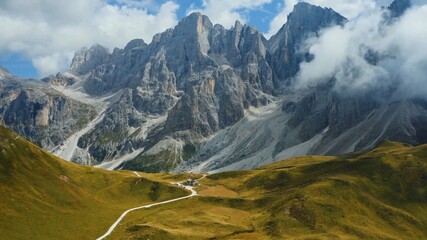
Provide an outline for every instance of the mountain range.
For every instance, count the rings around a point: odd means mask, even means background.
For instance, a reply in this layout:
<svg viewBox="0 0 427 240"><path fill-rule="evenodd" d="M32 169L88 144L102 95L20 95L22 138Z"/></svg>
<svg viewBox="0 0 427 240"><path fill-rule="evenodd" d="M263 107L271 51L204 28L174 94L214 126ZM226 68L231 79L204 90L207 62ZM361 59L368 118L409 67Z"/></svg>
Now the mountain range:
<svg viewBox="0 0 427 240"><path fill-rule="evenodd" d="M301 62L311 62L314 56L308 51L311 37L319 36L326 28L344 25L349 21L334 10L299 2L293 9L282 28L268 40L254 27L237 22L230 30L211 22L208 17L195 12L180 21L176 27L155 35L149 45L141 39L131 40L123 49L115 48L112 52L100 45L80 49L75 55L68 71L37 80L19 79L0 68L0 122L41 147L67 160L108 169L129 169L150 172L176 171L195 171L199 172L250 169L284 159L306 155L335 155L372 149L385 140L397 141L414 145L427 143L427 101L422 98L407 98L390 101L374 93L342 94L331 87L335 79L331 78L328 83L301 90L293 87ZM398 19L410 6L410 0L397 0L384 10L384 20ZM374 66L380 56L370 53L365 60Z"/></svg>

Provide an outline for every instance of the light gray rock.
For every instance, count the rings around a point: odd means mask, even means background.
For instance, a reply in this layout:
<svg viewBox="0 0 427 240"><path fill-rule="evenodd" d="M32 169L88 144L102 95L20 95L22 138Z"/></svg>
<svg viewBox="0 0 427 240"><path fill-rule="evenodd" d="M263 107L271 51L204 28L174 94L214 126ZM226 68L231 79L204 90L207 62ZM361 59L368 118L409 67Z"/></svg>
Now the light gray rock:
<svg viewBox="0 0 427 240"><path fill-rule="evenodd" d="M37 80L20 79L9 75L0 80L0 122L7 127L12 129L33 142L38 145L49 150L60 144L71 135L85 126L85 124L96 116L96 112L93 107L71 99L58 92L45 83Z"/></svg>
<svg viewBox="0 0 427 240"><path fill-rule="evenodd" d="M95 45L88 49L83 48L76 52L75 56L73 57L72 62L70 68L70 72L77 75L82 75L88 73L101 64L106 61L109 56L108 49L100 45Z"/></svg>
<svg viewBox="0 0 427 240"><path fill-rule="evenodd" d="M79 80L75 77L71 76L67 76L63 74L59 73L55 74L57 75L52 75L42 79L40 80L54 86L67 86L75 84Z"/></svg>
<svg viewBox="0 0 427 240"><path fill-rule="evenodd" d="M286 24L284 24L277 34L273 35L268 42L268 48L271 55L271 59L270 61L274 71L274 82L276 87L280 87L284 84L288 83L289 78L293 77L299 70L299 63L300 63L310 57L306 52L306 48L303 44L307 37L316 36L321 29L336 25L342 25L348 20L330 8L324 8L316 6L303 2L299 2L294 7L293 11L288 15Z"/></svg>
<svg viewBox="0 0 427 240"><path fill-rule="evenodd" d="M125 89L118 102L114 103L105 113L105 116L101 122L96 125L94 129L79 139L78 146L82 149L88 149L88 153L96 164L105 160L110 160L122 155L130 153L136 149L140 148L143 140L138 134L138 129L142 126L145 121L145 115L134 108L132 99L133 97L133 91L130 89Z"/></svg>
<svg viewBox="0 0 427 240"><path fill-rule="evenodd" d="M153 171L212 170L217 171L252 168L275 161L305 154L339 154L370 149L384 140L394 140L414 144L427 143L427 102L422 99L408 99L393 101L379 97L389 95L389 92L342 95L333 91L330 84L299 92L286 86L299 69L299 63L314 57L306 53L305 39L317 35L321 29L338 24L345 24L346 19L331 9L318 7L302 2L296 5L287 22L268 42L259 30L237 21L231 29L212 24L209 18L194 12L179 22L177 26L154 36L152 42L147 44L141 39L133 39L123 49L115 48L111 54L102 46L97 45L79 50L74 57L69 74L58 74L39 81L18 81L0 68L0 117L4 123L44 147L58 145L71 134L84 126L84 122L91 118L91 107L77 101L71 100L49 87L48 84L59 86L71 91L82 91L99 100L120 93L121 98L109 105L97 123L80 139L72 160L82 164L98 164L102 162L121 159L118 164L109 164L120 168ZM398 0L388 8L398 17L407 8L404 0ZM364 59L372 65L381 60L374 52ZM129 161L119 164L126 156L132 156Z"/></svg>

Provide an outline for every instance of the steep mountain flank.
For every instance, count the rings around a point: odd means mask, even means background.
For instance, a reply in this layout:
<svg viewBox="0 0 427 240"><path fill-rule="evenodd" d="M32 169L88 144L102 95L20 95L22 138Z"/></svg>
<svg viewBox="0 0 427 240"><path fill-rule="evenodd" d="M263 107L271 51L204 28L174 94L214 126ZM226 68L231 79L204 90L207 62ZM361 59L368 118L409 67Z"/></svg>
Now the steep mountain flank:
<svg viewBox="0 0 427 240"><path fill-rule="evenodd" d="M84 127L89 121L95 117L97 113L93 107L84 103L70 99L43 82L37 80L21 79L15 77L4 71L0 73L0 122L4 125L27 137L32 141L42 147L47 149L51 149L65 141L68 136Z"/></svg>
<svg viewBox="0 0 427 240"><path fill-rule="evenodd" d="M268 40L256 28L237 22L229 29L213 24L208 17L195 12L180 21L176 27L155 35L149 45L140 39L131 40L123 49L116 48L111 52L99 45L81 49L75 54L69 71L44 78L49 85L27 81L34 89L10 92L4 96L0 115L6 124L42 146L54 150L55 154L79 163L95 165L109 169L124 168L148 171L219 171L231 169L247 169L282 159L309 154L338 154L370 149L384 140L392 140L415 144L426 143L426 104L424 98L386 98L393 95L394 87L358 93L341 93L332 87L335 82L348 79L328 79L327 83L302 90L294 87L300 63L313 61L316 56L309 54L310 38L319 36L326 28L349 23L346 19L331 9L299 2L279 32ZM383 27L394 24L410 5L409 1L398 0L382 11ZM389 58L369 51L362 61L373 66ZM7 84L0 85L0 89L21 89L22 82L9 80ZM1 79L10 78L7 72L1 71ZM97 110L97 118L92 115Z"/></svg>

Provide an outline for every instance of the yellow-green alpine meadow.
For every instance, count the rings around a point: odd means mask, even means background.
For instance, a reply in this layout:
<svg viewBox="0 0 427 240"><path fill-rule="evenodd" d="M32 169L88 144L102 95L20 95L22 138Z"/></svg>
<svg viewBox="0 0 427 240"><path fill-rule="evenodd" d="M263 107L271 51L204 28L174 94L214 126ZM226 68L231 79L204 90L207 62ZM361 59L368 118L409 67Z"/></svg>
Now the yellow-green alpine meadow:
<svg viewBox="0 0 427 240"><path fill-rule="evenodd" d="M427 232L427 145L412 147L392 142L386 142L371 151L334 157L306 156L279 162L253 170L225 172L209 175L201 181L197 188L198 196L129 213L107 239L426 239ZM122 212L130 208L189 195L187 191L167 183L185 180L191 174L135 174L130 171L109 171L73 164L52 156L11 131L1 127L0 132L0 233L1 239L95 239L105 233Z"/></svg>
<svg viewBox="0 0 427 240"><path fill-rule="evenodd" d="M345 240L427 240L427 0L252 0L0 0L0 240Z"/></svg>
<svg viewBox="0 0 427 240"><path fill-rule="evenodd" d="M102 235L124 210L137 206L187 195L186 191L168 184L161 180L154 181L146 177L138 177L132 172L127 171L119 172L108 171L79 165L65 161L47 153L11 131L0 126L0 239L94 239ZM156 175L156 180L168 176Z"/></svg>

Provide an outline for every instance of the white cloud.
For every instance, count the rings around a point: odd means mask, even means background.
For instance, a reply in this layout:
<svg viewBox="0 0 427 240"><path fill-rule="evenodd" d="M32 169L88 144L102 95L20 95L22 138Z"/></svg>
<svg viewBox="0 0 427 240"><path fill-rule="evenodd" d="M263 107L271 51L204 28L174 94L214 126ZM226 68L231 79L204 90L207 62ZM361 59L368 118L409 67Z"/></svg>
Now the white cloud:
<svg viewBox="0 0 427 240"><path fill-rule="evenodd" d="M234 25L235 21L237 20L245 24L248 20L244 12L244 11L256 9L262 7L263 5L271 2L271 0L215 0L204 0L201 8L197 8L191 7L187 12L187 14L194 12L201 12L202 14L207 15L214 24L218 23L228 28Z"/></svg>
<svg viewBox="0 0 427 240"><path fill-rule="evenodd" d="M118 3L131 7L138 8L147 9L151 11L157 11L159 7L159 4L154 0L117 0Z"/></svg>
<svg viewBox="0 0 427 240"><path fill-rule="evenodd" d="M349 19L355 18L363 13L366 13L367 11L371 11L376 8L377 8L377 4L375 1L371 0L342 0L338 1L324 0L308 0L309 3L323 7L326 7L331 8L345 17Z"/></svg>
<svg viewBox="0 0 427 240"><path fill-rule="evenodd" d="M65 51L63 52L55 52L49 55L43 55L36 57L35 56L32 60L33 66L37 69L40 76L46 76L59 71L57 70L63 69L64 66L68 66L70 64L69 59L71 59L72 58L74 53L70 51Z"/></svg>
<svg viewBox="0 0 427 240"><path fill-rule="evenodd" d="M338 26L325 30L318 38L310 39L310 53L314 55L314 60L300 64L301 69L295 80L297 87L302 88L314 86L320 83L324 83L333 78L337 79L333 87L339 92L355 92L375 90L378 94L382 92L389 94L389 89L394 89L392 99L407 97L415 97L426 96L427 92L427 48L425 48L425 39L427 39L427 29L424 25L427 21L427 5L419 7L414 7L399 19L394 22L385 24L380 11L369 14L351 21L343 27ZM376 60L376 64L367 63L367 56Z"/></svg>
<svg viewBox="0 0 427 240"><path fill-rule="evenodd" d="M117 6L108 4L103 0L39 0L35 1L19 0L2 0L0 4L0 52L18 52L31 59L40 76L53 73L67 69L74 51L84 46L89 46L98 43L111 49L115 47L122 47L130 40L136 38L143 38L146 42L150 42L153 35L166 29L175 26L178 21L176 13L179 6L170 0L161 5L155 14L150 14L146 9L132 8L125 6ZM144 3L149 4L150 0Z"/></svg>

